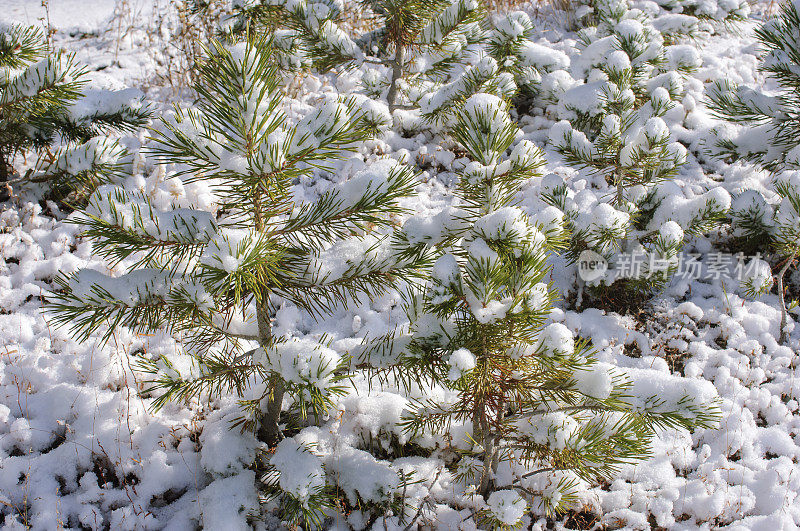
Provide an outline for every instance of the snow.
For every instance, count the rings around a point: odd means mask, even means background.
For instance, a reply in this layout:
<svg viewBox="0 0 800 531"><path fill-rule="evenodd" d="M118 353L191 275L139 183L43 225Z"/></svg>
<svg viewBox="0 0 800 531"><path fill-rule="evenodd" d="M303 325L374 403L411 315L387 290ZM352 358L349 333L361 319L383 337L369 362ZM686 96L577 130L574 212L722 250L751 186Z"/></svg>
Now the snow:
<svg viewBox="0 0 800 531"><path fill-rule="evenodd" d="M772 269L767 262L759 258L754 257L746 267L742 281L742 286L747 290L754 294L760 295L769 291L774 282Z"/></svg>
<svg viewBox="0 0 800 531"><path fill-rule="evenodd" d="M351 208L364 196L366 190L375 195L388 193L390 185L390 177L394 171L401 169L400 165L394 159L381 159L383 160L377 161L368 168L357 173L351 178L340 186L337 192L337 197L340 201L339 208L343 210Z"/></svg>
<svg viewBox="0 0 800 531"><path fill-rule="evenodd" d="M584 133L579 131L574 131L567 120L561 120L554 125L551 129L549 139L551 144L555 146L570 146L575 150L579 152L592 153L593 146Z"/></svg>
<svg viewBox="0 0 800 531"><path fill-rule="evenodd" d="M160 240L186 243L205 242L217 237L219 231L214 216L209 212L195 209L177 208L165 211L155 211L154 205L139 191L134 192L112 185L105 185L98 188L90 199L85 214L144 236L151 236ZM152 208L156 215L148 215Z"/></svg>
<svg viewBox="0 0 800 531"><path fill-rule="evenodd" d="M258 508L258 500L253 491L252 486L255 480L255 475L253 471L247 470L235 476L221 478L216 480L203 490L198 501L202 509L201 521L204 527L215 529L229 529L234 531L250 529L247 516Z"/></svg>
<svg viewBox="0 0 800 531"><path fill-rule="evenodd" d="M387 105L380 101L374 100L362 95L358 95L354 98L357 103L358 110L362 112L367 122L376 126L379 130L384 131L388 130L392 123L392 118Z"/></svg>
<svg viewBox="0 0 800 531"><path fill-rule="evenodd" d="M368 452L350 447L337 454L335 459L329 460L329 467L331 471L337 478L339 486L344 490L350 503L356 504L359 498L365 500L379 502L393 493L399 487L400 481L396 472L387 461L377 459Z"/></svg>
<svg viewBox="0 0 800 531"><path fill-rule="evenodd" d="M432 216L413 216L407 219L403 226L403 231L410 243L414 244L421 243L428 243L432 245L439 243L447 231L456 231L464 225L463 221L459 219L461 215L457 209L450 207L444 209Z"/></svg>
<svg viewBox="0 0 800 531"><path fill-rule="evenodd" d="M442 85L432 92L428 92L422 96L420 109L424 115L440 111L450 112L452 106L459 97L463 96L465 92L469 93L470 87L478 81L482 84L492 76L498 72L498 65L496 59L484 55L477 63L466 68L450 82ZM485 94L482 98L483 112L491 111L485 105L492 105L491 98L495 98L494 105L501 103L500 98L496 95ZM506 83L498 82L499 87L506 86L512 90L516 88L512 78L507 78ZM478 95L471 95L471 99ZM478 103L477 99L472 103Z"/></svg>
<svg viewBox="0 0 800 531"><path fill-rule="evenodd" d="M629 18L618 23L614 29L615 33L624 39L632 40L644 34L644 26L640 21L632 18Z"/></svg>
<svg viewBox="0 0 800 531"><path fill-rule="evenodd" d="M457 380L465 374L475 368L476 364L476 357L468 350L463 348L455 351L449 356L448 363L451 368L448 374L448 378L452 380Z"/></svg>
<svg viewBox="0 0 800 531"><path fill-rule="evenodd" d="M727 211L731 204L731 196L723 187L717 187L689 198L685 197L684 192L678 188L672 183L666 182L656 188L656 196L660 203L653 219L650 223L649 228L657 229L669 220L676 222L682 228L688 227L692 220L704 209L711 206L723 212Z"/></svg>
<svg viewBox="0 0 800 531"><path fill-rule="evenodd" d="M442 13L422 29L422 37L425 42L431 42L441 44L448 35L445 33L446 23L456 19L460 11L474 11L479 6L475 0L454 0L442 12Z"/></svg>
<svg viewBox="0 0 800 531"><path fill-rule="evenodd" d="M506 42L524 36L526 32L530 30L533 26L529 16L524 11L513 11L499 17L495 20L494 28Z"/></svg>
<svg viewBox="0 0 800 531"><path fill-rule="evenodd" d="M679 245L684 240L684 231L675 221L668 221L663 224L659 230L659 236L666 245L671 246Z"/></svg>
<svg viewBox="0 0 800 531"><path fill-rule="evenodd" d="M273 350L265 352L262 348L254 357L254 361L279 374L287 382L299 384L307 384L324 391L330 384L334 373L340 362L340 356L333 350L323 345L306 338L291 338L290 340L276 344Z"/></svg>
<svg viewBox="0 0 800 531"><path fill-rule="evenodd" d="M66 172L73 175L77 175L91 170L97 166L108 164L116 164L124 154L123 148L117 142L105 137L95 137L82 144L72 147L63 148L57 151L55 160L45 168L47 172L52 173Z"/></svg>
<svg viewBox="0 0 800 531"><path fill-rule="evenodd" d="M432 277L442 284L456 283L460 276L460 271L458 263L455 256L449 253L447 253L437 259L432 270Z"/></svg>
<svg viewBox="0 0 800 531"><path fill-rule="evenodd" d="M80 31L89 32L96 31L108 23L114 14L116 2L112 0L50 0L46 9L42 3L28 0L5 0L3 10L0 14L0 24L19 23L30 25L37 25L49 15L52 26L63 31ZM146 15L154 3L147 0L130 0L132 10Z"/></svg>
<svg viewBox="0 0 800 531"><path fill-rule="evenodd" d="M522 168L538 164L543 161L543 152L532 142L523 138L523 140L516 144L509 157L509 160L512 166Z"/></svg>
<svg viewBox="0 0 800 531"><path fill-rule="evenodd" d="M564 215L562 211L553 206L548 206L537 212L532 216L539 225L543 233L552 237L556 237L562 232L564 227L563 223L564 219Z"/></svg>
<svg viewBox="0 0 800 531"><path fill-rule="evenodd" d="M619 229L627 224L630 216L626 213L618 210L608 203L599 203L592 209L591 216L591 225L600 229Z"/></svg>
<svg viewBox="0 0 800 531"><path fill-rule="evenodd" d="M574 339L571 331L564 325L560 323L552 323L547 326L540 332L539 343L545 347L549 352L554 353L568 354L574 351Z"/></svg>
<svg viewBox="0 0 800 531"><path fill-rule="evenodd" d="M563 94L559 102L559 118L566 120L574 117L576 112L591 115L595 115L600 111L603 101L602 95L607 82L603 81L597 81L572 87Z"/></svg>
<svg viewBox="0 0 800 531"><path fill-rule="evenodd" d="M521 61L523 65L534 67L543 71L566 70L570 64L570 58L564 53L543 45L528 41L523 44L520 53Z"/></svg>
<svg viewBox="0 0 800 531"><path fill-rule="evenodd" d="M657 412L679 411L690 418L696 416L693 408L702 403L713 404L717 399L717 392L712 383L704 380L683 379L678 376L666 374L656 369L626 369L626 375L632 383L630 392L631 396L626 401L639 410L648 404Z"/></svg>
<svg viewBox="0 0 800 531"><path fill-rule="evenodd" d="M675 45L667 47L667 56L670 68L676 70L696 70L701 66L702 60L696 48L690 45Z"/></svg>
<svg viewBox="0 0 800 531"><path fill-rule="evenodd" d="M130 307L165 299L177 290L177 286L168 272L157 269L146 269L141 269L116 277L112 277L98 271L89 269L82 269L71 279L70 288L77 298L86 301L95 301L112 307L120 304Z"/></svg>
<svg viewBox="0 0 800 531"><path fill-rule="evenodd" d="M477 238L471 241L467 250L470 259L478 264L490 267L499 260L499 256L487 243L483 238Z"/></svg>
<svg viewBox="0 0 800 531"><path fill-rule="evenodd" d="M306 507L308 507L310 497L321 490L325 485L325 474L321 460L305 447L300 445L292 438L287 438L280 442L270 460L270 464L275 467L279 474L279 483L282 490L291 495Z"/></svg>
<svg viewBox="0 0 800 531"><path fill-rule="evenodd" d="M213 236L199 258L200 263L209 268L220 269L229 273L235 272L241 264L241 256L246 254L248 247L253 244L254 239L254 235L247 231L242 229L236 229L224 228L226 229L214 231Z"/></svg>
<svg viewBox="0 0 800 531"><path fill-rule="evenodd" d="M230 428L231 424L241 412L235 408L214 411L206 421L200 439L201 444L200 463L204 469L216 477L224 477L239 474L245 470L254 459L259 444L255 436L243 436L231 432Z"/></svg>
<svg viewBox="0 0 800 531"><path fill-rule="evenodd" d="M526 221L526 217L522 211L516 207L504 207L482 217L475 221L473 230L476 235L485 240L492 241L505 241L512 245L520 245L528 239L531 229Z"/></svg>
<svg viewBox="0 0 800 531"><path fill-rule="evenodd" d="M607 66L610 71L614 71L621 72L630 69L631 65L630 59L627 54L623 50L618 50L611 53L607 58Z"/></svg>
<svg viewBox="0 0 800 531"><path fill-rule="evenodd" d="M502 99L495 95L491 94L479 93L469 97L464 104L463 110L463 114L470 117L474 120L487 119L492 131L501 130L508 120L503 112L506 106Z"/></svg>
<svg viewBox="0 0 800 531"><path fill-rule="evenodd" d="M487 506L493 516L504 525L511 526L515 526L521 519L525 512L527 505L525 501L519 494L512 490L500 490L492 493L487 500Z"/></svg>
<svg viewBox="0 0 800 531"><path fill-rule="evenodd" d="M588 370L580 370L575 372L575 386L578 391L587 396L595 398L599 400L603 400L609 397L613 388L612 373L607 366L600 365L595 366Z"/></svg>

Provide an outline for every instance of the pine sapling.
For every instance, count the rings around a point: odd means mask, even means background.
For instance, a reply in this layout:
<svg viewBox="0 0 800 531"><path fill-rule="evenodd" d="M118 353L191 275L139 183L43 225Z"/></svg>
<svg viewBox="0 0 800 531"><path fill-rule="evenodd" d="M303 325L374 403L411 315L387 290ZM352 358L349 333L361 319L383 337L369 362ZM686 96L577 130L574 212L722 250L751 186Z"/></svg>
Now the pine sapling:
<svg viewBox="0 0 800 531"><path fill-rule="evenodd" d="M722 1L711 0L701 2L697 0L655 0L659 9L654 13L651 6L646 10L651 14L654 27L669 41L674 42L681 40L694 40L703 35L710 35L724 28L735 30L738 23L747 20L751 10L750 5L746 0ZM602 16L598 17L598 12L614 4L622 6L622 10L627 10L626 2L602 0L581 0L575 5L570 5L571 21L575 27L595 26Z"/></svg>
<svg viewBox="0 0 800 531"><path fill-rule="evenodd" d="M657 0L656 3L671 14L679 14L685 17L691 17L698 20L698 26L709 25L713 28L721 26L733 27L737 23L747 20L751 11L750 4L745 0L722 1L676 0Z"/></svg>
<svg viewBox="0 0 800 531"><path fill-rule="evenodd" d="M124 153L123 147L105 135L116 132L133 130L145 124L149 117L149 111L139 98L126 91L86 90L85 68L76 62L74 55L51 50L41 30L33 27L11 26L0 31L0 158L0 183L7 187L27 182L56 181L73 189L84 188L88 190L120 171L120 159ZM14 163L18 155L28 156L32 151L35 163L26 171Z"/></svg>
<svg viewBox="0 0 800 531"><path fill-rule="evenodd" d="M252 29L274 32L277 46L281 51L281 64L286 68L316 68L323 71L336 67L350 68L365 65L372 67L362 77L363 90L369 96L384 96L392 113L397 109L419 109L425 124L440 125L452 115L452 110L477 91L490 92L506 97L516 90L512 75L502 72L496 60L477 50L489 37L484 27L485 14L476 0L363 0L360 4L374 30L353 39L340 26L341 4L330 0L260 0L253 2L234 2L234 14L229 23L230 31L235 34Z"/></svg>
<svg viewBox="0 0 800 531"><path fill-rule="evenodd" d="M560 245L565 234L560 212L551 206L531 217L519 205L519 192L528 179L538 175L543 162L542 151L527 139L517 142L519 130L509 117L506 103L491 95L479 94L468 98L452 134L471 160L459 173L456 204L436 217L433 224L407 222L403 230L408 246L436 246L441 252L432 269L427 287L410 306L410 324L354 354L355 361L396 376L399 381L450 389L452 398L419 401L403 426L412 434L428 433L451 434L453 444L462 449L464 441L456 441L454 425L472 426L467 447L457 465L461 479L472 484L487 504L479 516L488 527L517 526L529 502L545 512L561 511L570 505L581 482L612 476L620 464L646 458L654 431L659 427L690 427L710 425L716 416L714 407L676 381L670 380L671 391L658 398L620 371L596 362L586 341L576 341L563 323L547 323L556 294L546 282L549 269L545 262L551 249ZM523 463L527 472L515 473L510 483L496 477L500 462Z"/></svg>
<svg viewBox="0 0 800 531"><path fill-rule="evenodd" d="M797 224L800 217L800 173L796 171L787 171L777 174L773 180L777 201L773 204L769 203L760 193L754 190L746 190L735 199L730 213L733 232L737 244L745 248L768 253L777 264L777 271L775 277L781 314L779 340L783 344L788 338L788 310L785 298L785 274L794 264L800 252L800 229ZM758 258L759 267L754 266L752 274L743 280L744 295L750 298L755 298L769 291L773 285L773 276L768 264Z"/></svg>
<svg viewBox="0 0 800 531"><path fill-rule="evenodd" d="M142 191L107 185L95 191L80 221L95 253L126 272L114 277L95 270L81 270L60 280L60 289L50 299L56 322L71 327L82 340L103 326L102 335L107 340L121 324L141 333L164 329L177 335L197 365L191 374L180 374L166 357L145 361L154 378L149 392L156 393L156 408L171 400L234 392L253 415L240 419L245 428L258 428L262 439L273 446L281 439L280 418L285 395L290 395L301 416L322 414L342 390L346 362L322 340L274 336L271 323L278 304L286 300L317 316L362 294L374 295L413 275L423 257L395 251L389 237L381 234L393 224L392 216L402 211L396 200L413 191L414 173L390 160L380 160L312 203L297 203L290 188L295 180L312 172L330 172L341 154L358 149L374 129L351 101L325 100L295 123L288 123L279 77L268 41L250 41L227 47L214 41L198 73L198 104L188 109L178 107L154 139L154 154L162 164L173 164L184 183L206 182L213 192L216 210L159 204Z"/></svg>
<svg viewBox="0 0 800 531"><path fill-rule="evenodd" d="M717 128L711 149L712 153L729 161L744 160L750 161L775 174L775 188L781 203L769 206L763 197L748 197L736 201L744 205L733 216L733 222L758 249L774 250L780 264L777 276L777 287L781 310L780 342L786 341L788 317L784 289L784 276L797 257L797 231L795 227L800 216L796 172L800 167L800 128L797 117L800 112L800 75L798 71L800 48L796 35L800 28L800 6L788 1L782 7L779 15L765 22L755 33L766 53L760 65L761 71L775 80L779 88L778 94L768 94L752 88L739 86L726 81L717 82L709 93L709 107L717 116L740 126L735 128L728 125Z"/></svg>
<svg viewBox="0 0 800 531"><path fill-rule="evenodd" d="M590 280L600 288L622 280L635 300L663 285L676 269L678 255L687 236L706 231L718 224L731 199L721 190L686 199L668 183L677 176L688 155L685 147L675 140L670 126L683 121L684 111L680 103L684 93L683 76L699 65L699 58L693 49L682 46L664 46L661 35L642 14L630 9L622 1L597 4L597 25L580 31L583 53L572 61L573 72L593 80L566 90L559 103L559 122L550 130L550 142L568 164L599 177L596 192L584 192L579 204L574 194L561 179L545 179L544 200L564 211L570 233L568 256L577 261L585 250L619 267L607 270L604 276ZM624 260L643 262L635 268L625 267Z"/></svg>
<svg viewBox="0 0 800 531"><path fill-rule="evenodd" d="M567 71L570 64L570 57L563 52L534 42L535 27L529 16L520 10L502 16L498 16L491 29L487 43L487 50L490 56L495 59L501 72L511 74L518 89L515 99L524 102L551 104L558 103L555 95L563 80L571 80Z"/></svg>

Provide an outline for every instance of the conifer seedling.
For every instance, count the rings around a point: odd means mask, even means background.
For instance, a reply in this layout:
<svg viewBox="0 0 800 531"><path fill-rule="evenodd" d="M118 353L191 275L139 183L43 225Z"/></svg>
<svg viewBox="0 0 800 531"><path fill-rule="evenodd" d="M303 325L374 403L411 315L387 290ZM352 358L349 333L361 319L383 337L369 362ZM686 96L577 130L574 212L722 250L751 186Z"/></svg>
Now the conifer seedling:
<svg viewBox="0 0 800 531"><path fill-rule="evenodd" d="M0 186L7 187L27 182L56 181L73 190L82 188L87 191L120 171L120 159L125 152L120 145L106 136L111 132L131 131L145 124L149 117L149 110L138 97L132 97L127 91L86 90L86 69L76 61L74 55L49 49L42 31L34 27L12 26L0 29ZM16 156L25 157L32 153L36 162L24 173L15 163Z"/></svg>
<svg viewBox="0 0 800 531"><path fill-rule="evenodd" d="M321 315L361 294L375 295L414 275L424 256L397 250L390 236L383 235L401 209L397 200L413 192L415 173L391 160L380 160L310 203L296 201L290 187L302 176L333 171L333 163L344 154L357 150L378 124L361 114L352 100L325 100L296 123L289 123L270 42L253 39L230 47L215 41L208 51L208 58L199 68L198 103L187 109L179 107L155 137L153 152L161 163L173 165L184 182L207 182L216 196L216 212L194 208L161 208L142 192L108 184L94 192L80 222L96 253L126 271L115 277L96 270L82 270L60 280L60 289L51 299L56 322L70 327L83 340L98 329L107 340L120 325L141 333L164 329L176 335L197 363L191 374L180 374L165 357L146 361L154 379L150 389L158 408L167 401L231 392L237 393L252 415L240 420L246 428L258 428L263 440L273 446L281 439L280 418L285 393L290 395L300 415L325 413L335 395L342 393L348 363L320 339L275 337L271 322L277 306L287 300L313 315Z"/></svg>
<svg viewBox="0 0 800 531"><path fill-rule="evenodd" d="M468 446L457 465L459 476L487 500L488 508L480 515L491 528L517 525L502 518L511 514L523 516L526 500L540 500L543 509L552 513L568 507L580 482L611 477L621 464L646 458L654 431L662 427L693 427L712 425L717 414L714 406L679 385L662 396L654 396L649 389L634 385L625 372L596 361L587 342L575 339L563 323L547 323L556 295L547 282L547 255L564 242L562 214L552 206L531 216L519 206L519 192L528 179L538 175L543 163L541 150L527 140L516 142L518 129L508 115L506 103L492 95L478 94L468 98L452 134L471 160L460 172L455 205L437 216L433 225L405 224L404 231L407 246L436 246L440 251L425 288L409 309L410 325L371 343L353 355L356 362L413 387L436 384L454 392L453 400L420 400L403 424L408 433L454 433L453 424L471 426ZM501 462L523 463L528 471L515 476L511 484L498 484L496 474ZM455 447L463 448L464 441L453 441Z"/></svg>

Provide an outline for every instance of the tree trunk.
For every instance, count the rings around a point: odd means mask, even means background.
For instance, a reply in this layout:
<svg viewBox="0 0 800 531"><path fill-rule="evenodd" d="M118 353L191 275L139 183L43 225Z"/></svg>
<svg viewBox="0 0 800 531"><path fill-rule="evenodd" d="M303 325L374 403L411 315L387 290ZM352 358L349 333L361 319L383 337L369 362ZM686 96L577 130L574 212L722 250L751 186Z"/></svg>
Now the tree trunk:
<svg viewBox="0 0 800 531"><path fill-rule="evenodd" d="M8 166L6 162L6 155L1 145L0 147L0 201L4 201L8 200L10 196L9 189L8 185L4 184L8 182L9 176Z"/></svg>
<svg viewBox="0 0 800 531"><path fill-rule="evenodd" d="M785 329L788 323L788 313L786 308L784 290L784 277L786 272L793 262L797 254L797 250L796 248L778 273L778 289L781 311L781 315L779 337L779 343L783 345L788 338Z"/></svg>
<svg viewBox="0 0 800 531"><path fill-rule="evenodd" d="M283 399L285 392L285 386L283 380L275 374L270 382L270 391L266 411L262 411L260 415L258 435L260 439L271 447L276 446L283 437L279 425ZM272 337L267 302L268 294L264 293L262 297L262 302L257 303L257 321L259 333L259 344L266 350L272 346Z"/></svg>
<svg viewBox="0 0 800 531"><path fill-rule="evenodd" d="M402 77L403 73L404 51L404 48L400 43L396 43L395 58L392 69L392 77L387 97L387 101L390 112L394 111L396 107L397 94L399 81Z"/></svg>
<svg viewBox="0 0 800 531"><path fill-rule="evenodd" d="M616 194L616 198L617 206L621 207L625 200L625 192L624 187L622 181L622 177L619 175L615 175Z"/></svg>
<svg viewBox="0 0 800 531"><path fill-rule="evenodd" d="M481 419L482 442L484 449L484 457L481 478L478 491L485 499L495 489L494 480L500 460L500 434L493 433L486 416L485 405L483 401L482 406L483 413ZM498 428L504 416L504 407L501 402L497 415L498 417Z"/></svg>
<svg viewBox="0 0 800 531"><path fill-rule="evenodd" d="M491 467L495 451L494 439L488 428L488 424L484 416L481 420L481 440L484 451L483 466L478 491L479 494L485 497L492 488L493 478Z"/></svg>
<svg viewBox="0 0 800 531"><path fill-rule="evenodd" d="M1 145L0 147L0 183L4 183L8 181L8 172L5 157L5 153Z"/></svg>
<svg viewBox="0 0 800 531"><path fill-rule="evenodd" d="M259 432L259 439L266 443L271 447L276 446L283 438L279 425L283 399L285 391L284 383L280 377L275 376L270 384L271 390L266 412L261 413Z"/></svg>
<svg viewBox="0 0 800 531"><path fill-rule="evenodd" d="M481 478L478 490L478 493L485 498L494 490L494 478L497 466L499 462L499 450L496 443L495 435L489 434L484 439L484 457Z"/></svg>

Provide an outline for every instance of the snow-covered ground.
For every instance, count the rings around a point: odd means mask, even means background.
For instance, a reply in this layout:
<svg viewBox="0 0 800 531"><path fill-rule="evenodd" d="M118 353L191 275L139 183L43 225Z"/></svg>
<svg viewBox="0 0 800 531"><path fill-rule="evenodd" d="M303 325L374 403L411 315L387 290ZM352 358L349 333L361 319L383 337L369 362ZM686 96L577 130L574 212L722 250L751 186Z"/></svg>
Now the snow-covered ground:
<svg viewBox="0 0 800 531"><path fill-rule="evenodd" d="M0 21L7 23L19 23L37 25L43 22L47 23L49 10L49 19L52 27L64 31L76 31L91 32L96 31L110 22L115 10L115 2L106 0L58 0L49 2L49 7L42 2L33 0L4 0L0 15Z"/></svg>
<svg viewBox="0 0 800 531"><path fill-rule="evenodd" d="M52 327L41 312L41 296L57 273L88 265L103 267L55 205L23 203L8 203L0 215L0 521L4 528L159 529L242 529L277 526L275 520L247 518L260 510L251 465L259 445L254 437L228 428L239 409L234 398L207 403L171 404L155 415L148 412L152 400L140 395L144 376L132 367L138 353L178 352L175 340L165 335L139 336L120 327L106 346L95 340L79 343L65 330ZM583 515L556 524L587 522L612 528L729 529L786 530L800 528L800 365L797 361L800 327L793 328L788 347L777 344L780 314L774 294L749 302L718 280L699 280L673 286L639 316L620 316L595 309L554 311L552 318L595 344L600 361L667 375L674 372L713 383L721 399L722 419L719 429L662 433L655 443L653 459L627 467L611 484L594 486L582 496ZM406 399L388 389L370 391L358 380L357 390L340 402L336 413L312 435L319 445L348 447L325 465L337 474L343 490L367 498L398 470L414 471L423 481L410 487L406 495L417 502L430 496L436 502L428 520L437 529L474 529L469 504L439 460L414 457L381 460L355 447L359 441L395 430ZM132 0L122 7L113 0L49 0L49 16L57 44L73 51L90 66L92 82L105 88L138 87L157 103L176 96L153 81L160 65L155 62L148 28L153 20L152 2ZM276 325L281 330L340 340L385 332L401 311L390 296L315 321L288 307L277 314ZM704 65L694 76L701 83L723 78L756 85L762 84L751 25L745 23L738 34L722 33L697 42ZM411 208L432 215L449 203L452 156L423 134L410 140L391 133L379 146L387 153L407 152L412 161L429 161ZM743 164L728 165L701 157L702 165L690 161L677 181L680 187L721 186L733 193L749 188L766 190L769 176ZM0 23L47 24L47 14L38 0L1 0ZM355 84L351 75L303 80L300 100L313 99L323 92L347 92ZM549 172L572 176L573 187L582 182L549 151ZM548 135L535 121L522 122L527 137L541 143ZM559 262L552 275L556 287L566 287L568 270ZM167 189L171 184L145 174L147 181L178 196L192 191ZM701 138L694 129L680 140L699 151ZM326 183L305 183L304 193L313 198ZM336 525L359 527L358 511ZM135 150L144 133L125 140ZM756 18L769 9L766 4L753 6ZM532 182L526 196L535 196L540 183ZM697 244L699 252L711 249L705 239ZM542 21L544 38L554 18ZM398 523L389 520L376 523L378 529ZM712 123L708 114L699 112L696 119ZM549 524L543 519L532 524L536 530Z"/></svg>

